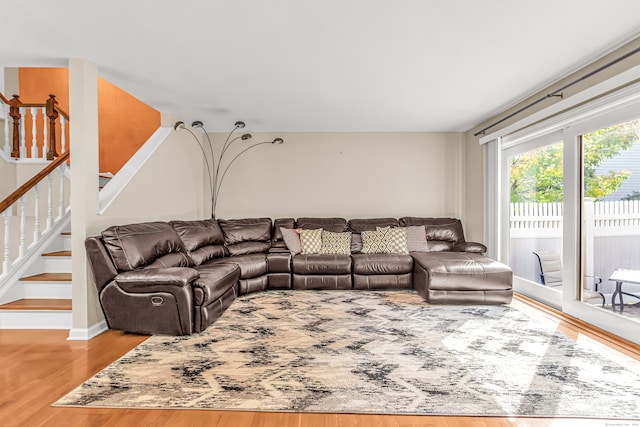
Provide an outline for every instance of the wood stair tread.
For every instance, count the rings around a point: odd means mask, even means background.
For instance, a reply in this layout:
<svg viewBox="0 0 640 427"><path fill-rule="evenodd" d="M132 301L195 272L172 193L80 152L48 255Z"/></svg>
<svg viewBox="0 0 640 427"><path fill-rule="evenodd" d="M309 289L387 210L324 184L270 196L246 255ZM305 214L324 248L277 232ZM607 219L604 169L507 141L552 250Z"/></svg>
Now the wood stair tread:
<svg viewBox="0 0 640 427"><path fill-rule="evenodd" d="M35 275L32 276L24 277L19 280L23 281L72 281L72 273L43 273Z"/></svg>
<svg viewBox="0 0 640 427"><path fill-rule="evenodd" d="M61 257L65 256L70 257L71 255L71 251L64 250L62 251L58 251L46 253L42 254L42 256L51 257Z"/></svg>
<svg viewBox="0 0 640 427"><path fill-rule="evenodd" d="M0 310L72 310L72 299L22 299L20 300L14 301L0 306Z"/></svg>
<svg viewBox="0 0 640 427"><path fill-rule="evenodd" d="M71 234L71 232L69 231L64 231L66 232L61 232L61 235L66 236L70 236Z"/></svg>

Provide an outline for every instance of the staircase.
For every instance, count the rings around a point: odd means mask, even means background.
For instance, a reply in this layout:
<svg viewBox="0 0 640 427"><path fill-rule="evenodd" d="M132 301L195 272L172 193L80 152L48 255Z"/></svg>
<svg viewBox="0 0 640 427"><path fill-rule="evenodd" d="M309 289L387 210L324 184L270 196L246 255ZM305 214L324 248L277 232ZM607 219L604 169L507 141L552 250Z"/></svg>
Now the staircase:
<svg viewBox="0 0 640 427"><path fill-rule="evenodd" d="M64 231L70 228L69 179L68 114L59 108L54 94L43 104L25 104L15 95L10 100L0 93L0 164L0 179L2 195L0 199L0 329L72 329L71 242L70 234ZM12 187L19 187L5 197Z"/></svg>
<svg viewBox="0 0 640 427"><path fill-rule="evenodd" d="M71 297L71 270L70 233L63 232L47 247L46 251L32 264L18 281L13 296L22 296L19 299L0 305L0 329L71 329L72 324Z"/></svg>

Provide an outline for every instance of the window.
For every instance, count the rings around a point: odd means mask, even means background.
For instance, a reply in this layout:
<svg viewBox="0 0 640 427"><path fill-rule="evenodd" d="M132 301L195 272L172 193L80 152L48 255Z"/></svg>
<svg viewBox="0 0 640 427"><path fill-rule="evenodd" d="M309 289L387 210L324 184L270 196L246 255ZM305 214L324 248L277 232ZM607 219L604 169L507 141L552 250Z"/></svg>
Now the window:
<svg viewBox="0 0 640 427"><path fill-rule="evenodd" d="M534 123L528 117L516 132L518 123L485 138L485 165L496 165L485 169L485 191L488 206L485 213L485 232L492 236L486 240L494 245L489 252L514 270L514 290L639 344L640 300L640 286L640 84L633 84L624 88ZM620 270L636 271L622 281L610 280ZM620 309L618 290L623 291L624 306ZM616 296L615 306L611 303L614 292Z"/></svg>

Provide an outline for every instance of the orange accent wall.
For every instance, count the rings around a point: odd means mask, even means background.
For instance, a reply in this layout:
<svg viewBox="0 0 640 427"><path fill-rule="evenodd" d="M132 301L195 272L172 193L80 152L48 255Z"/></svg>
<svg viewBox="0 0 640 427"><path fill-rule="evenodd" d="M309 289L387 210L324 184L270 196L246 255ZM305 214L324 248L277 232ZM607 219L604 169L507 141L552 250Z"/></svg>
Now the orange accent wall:
<svg viewBox="0 0 640 427"><path fill-rule="evenodd" d="M98 90L100 172L111 172L115 175L131 157L160 126L161 120L160 112L150 107L131 95L99 76ZM19 68L19 76L20 98L24 103L44 103L50 93L55 94L61 108L70 113L70 126L73 126L73 115L69 108L69 95L68 68ZM30 130L28 130L25 137L30 138Z"/></svg>
<svg viewBox="0 0 640 427"><path fill-rule="evenodd" d="M159 112L106 80L99 78L98 87L99 119L99 131L100 171L117 173L121 168L137 151L160 126L161 122L161 116Z"/></svg>

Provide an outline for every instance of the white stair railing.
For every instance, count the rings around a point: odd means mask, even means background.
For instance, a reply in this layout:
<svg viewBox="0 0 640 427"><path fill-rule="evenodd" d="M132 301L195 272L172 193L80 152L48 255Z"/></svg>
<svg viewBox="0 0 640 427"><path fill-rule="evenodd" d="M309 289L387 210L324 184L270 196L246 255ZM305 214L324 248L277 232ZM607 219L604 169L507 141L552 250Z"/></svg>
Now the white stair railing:
<svg viewBox="0 0 640 427"><path fill-rule="evenodd" d="M11 275L13 271L38 250L44 241L57 231L57 226L66 219L70 211L68 192L69 180L65 174L66 162L69 156L69 152L65 152L35 176L10 195L4 200L0 202L0 214L3 220L3 226L0 232L3 236L2 258L2 269L0 273L0 292L3 283L3 279ZM40 184L45 178L48 184L44 196ZM46 224L45 229L41 230L42 223Z"/></svg>

